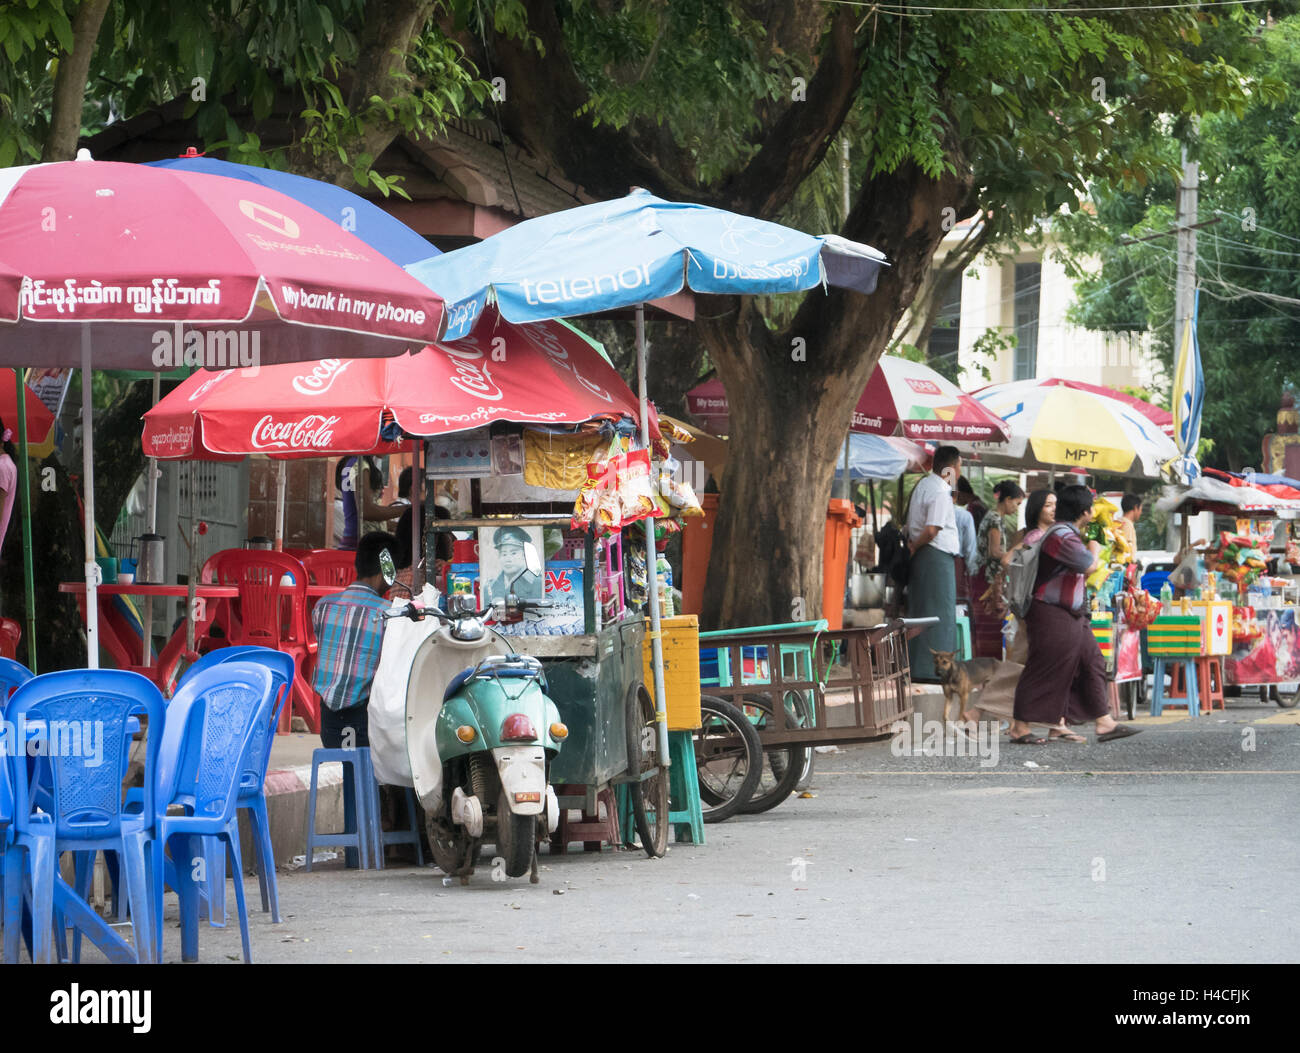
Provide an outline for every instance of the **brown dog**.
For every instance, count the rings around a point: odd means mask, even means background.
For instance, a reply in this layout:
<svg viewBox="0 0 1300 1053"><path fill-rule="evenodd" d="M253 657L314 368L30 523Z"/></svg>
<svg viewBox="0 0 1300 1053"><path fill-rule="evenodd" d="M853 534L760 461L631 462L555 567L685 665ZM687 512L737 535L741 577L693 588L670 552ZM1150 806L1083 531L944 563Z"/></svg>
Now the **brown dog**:
<svg viewBox="0 0 1300 1053"><path fill-rule="evenodd" d="M954 652L941 652L931 649L934 659L934 668L940 679L945 699L943 720L947 723L949 706L955 695L959 702L958 719L967 709L970 692L976 688L982 688L991 680L1000 664L999 660L988 658L977 658L967 661L957 659Z"/></svg>

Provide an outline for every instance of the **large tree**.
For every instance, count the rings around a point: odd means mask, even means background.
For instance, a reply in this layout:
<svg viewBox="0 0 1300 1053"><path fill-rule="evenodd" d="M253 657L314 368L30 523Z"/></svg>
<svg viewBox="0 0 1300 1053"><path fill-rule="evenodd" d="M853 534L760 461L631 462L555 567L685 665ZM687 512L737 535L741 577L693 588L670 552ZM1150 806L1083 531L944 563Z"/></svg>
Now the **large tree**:
<svg viewBox="0 0 1300 1053"><path fill-rule="evenodd" d="M620 196L632 185L769 219L785 219L839 137L848 135L853 153L853 204L838 233L884 250L891 261L874 296L819 291L778 312L756 300L721 298L702 307L696 330L729 393L733 447L714 540L704 618L711 625L779 621L820 607L823 519L834 463L857 399L904 312L926 283L934 251L952 224L982 211L994 232L1012 233L1079 200L1089 182L1164 171L1168 162L1149 141L1161 131L1151 116L1169 113L1172 127L1192 115L1241 105L1246 96L1246 78L1224 55L1240 56L1252 19L1239 9L1121 9L1104 2L1071 4L1072 13L1024 10L1023 0L986 6L1005 10L908 11L906 3L859 6L724 0L626 3L526 1L530 41L480 26L481 42L466 34L469 53L505 81L499 116L510 135L598 196ZM1122 157L1111 148L1124 137L1146 140Z"/></svg>

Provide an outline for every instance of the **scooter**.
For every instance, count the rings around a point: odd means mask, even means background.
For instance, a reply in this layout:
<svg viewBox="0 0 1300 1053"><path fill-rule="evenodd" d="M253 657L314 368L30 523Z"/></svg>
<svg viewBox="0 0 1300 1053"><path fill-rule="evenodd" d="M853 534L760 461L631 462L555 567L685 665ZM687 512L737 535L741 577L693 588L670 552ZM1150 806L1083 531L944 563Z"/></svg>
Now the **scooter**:
<svg viewBox="0 0 1300 1053"><path fill-rule="evenodd" d="M531 871L531 881L537 883L536 846L540 837L557 829L560 805L549 780L549 767L569 734L553 701L547 696L545 676L539 659L515 653L509 639L486 626L487 616L505 617L500 608L476 609L473 596L448 596L448 613L412 605L389 616L436 617L442 624L419 644L411 663L406 696L406 752L415 791L426 813L428 838L434 859L444 873L466 884L474 871L481 841L494 841L497 851L492 864L511 878ZM516 611L542 605L515 600L506 606ZM491 653L498 647L493 637L506 647L507 653Z"/></svg>

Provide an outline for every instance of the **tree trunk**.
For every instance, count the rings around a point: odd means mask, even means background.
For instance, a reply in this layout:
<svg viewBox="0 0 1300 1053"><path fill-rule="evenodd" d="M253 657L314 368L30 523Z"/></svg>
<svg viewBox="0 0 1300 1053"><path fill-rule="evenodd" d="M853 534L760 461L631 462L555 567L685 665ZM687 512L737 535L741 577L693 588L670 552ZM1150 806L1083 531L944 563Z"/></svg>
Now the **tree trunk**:
<svg viewBox="0 0 1300 1053"><path fill-rule="evenodd" d="M707 629L821 618L825 519L835 464L857 403L904 310L924 282L934 251L943 237L942 210L952 205L960 216L970 193L969 172L955 149L956 172L932 181L909 166L871 180L846 224L846 236L873 244L887 254L892 266L883 270L875 293L869 296L837 290L809 293L790 327L783 334L768 331L754 299L712 298L707 316L696 323L729 395L731 443L712 546L701 621ZM715 302L732 309L713 310Z"/></svg>
<svg viewBox="0 0 1300 1053"><path fill-rule="evenodd" d="M74 159L79 136L89 67L103 20L110 0L85 0L78 7L72 21L73 51L60 56L54 83L50 130L42 151L42 161L48 162Z"/></svg>

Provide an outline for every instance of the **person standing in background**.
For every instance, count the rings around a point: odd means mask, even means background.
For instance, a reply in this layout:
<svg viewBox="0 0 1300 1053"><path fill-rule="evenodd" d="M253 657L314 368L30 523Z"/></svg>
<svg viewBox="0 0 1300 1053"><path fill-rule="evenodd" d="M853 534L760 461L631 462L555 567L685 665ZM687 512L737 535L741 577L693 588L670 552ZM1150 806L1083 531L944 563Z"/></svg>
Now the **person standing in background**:
<svg viewBox="0 0 1300 1053"><path fill-rule="evenodd" d="M972 485L966 477L962 476L958 480L956 501L958 505L964 507L971 515L977 531L988 509L979 499L974 492Z"/></svg>
<svg viewBox="0 0 1300 1053"><path fill-rule="evenodd" d="M1129 546L1130 556L1135 559L1138 546L1136 532L1136 523L1141 517L1144 505L1142 498L1138 494L1126 493L1123 497L1121 503L1121 516L1119 523L1122 532Z"/></svg>
<svg viewBox="0 0 1300 1053"><path fill-rule="evenodd" d="M910 556L906 592L907 616L915 618L937 616L939 623L926 629L909 642L909 656L913 681L938 683L931 651L952 652L956 650L956 593L955 560L960 550L952 495L960 477L961 462L958 450L951 446L940 446L933 456L932 471L916 484L911 496L905 526Z"/></svg>
<svg viewBox="0 0 1300 1053"><path fill-rule="evenodd" d="M18 483L17 460L17 453L12 443L13 433L0 418L0 443L4 452L0 452L0 550L6 538Z"/></svg>
<svg viewBox="0 0 1300 1053"><path fill-rule="evenodd" d="M954 501L955 520L959 538L959 555L955 562L956 582L956 595L958 602L969 602L971 598L969 586L969 569L973 567L978 556L977 541L977 531L973 517L967 508Z"/></svg>
<svg viewBox="0 0 1300 1053"><path fill-rule="evenodd" d="M375 457L351 457L345 461L341 478L344 528L340 549L355 550L360 536L366 533L383 530L387 524L400 517L405 506L384 506L378 499L383 487L382 468Z"/></svg>

